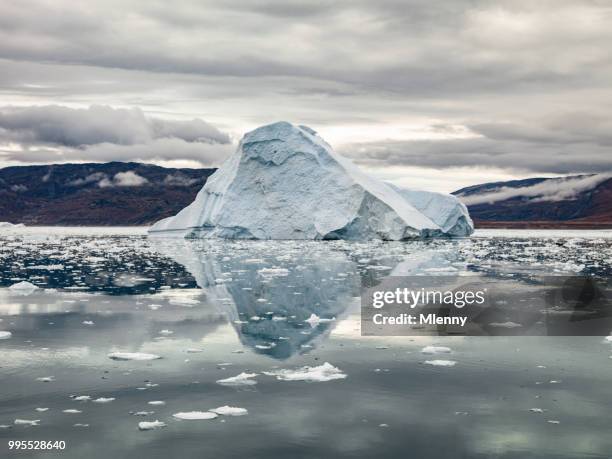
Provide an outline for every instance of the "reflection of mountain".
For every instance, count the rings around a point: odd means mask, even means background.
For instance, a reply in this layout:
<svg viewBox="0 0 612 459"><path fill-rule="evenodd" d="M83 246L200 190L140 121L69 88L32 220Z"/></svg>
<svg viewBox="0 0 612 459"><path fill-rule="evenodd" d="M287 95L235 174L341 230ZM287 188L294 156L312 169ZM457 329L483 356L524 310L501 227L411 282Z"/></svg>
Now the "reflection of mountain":
<svg viewBox="0 0 612 459"><path fill-rule="evenodd" d="M260 352L276 358L284 359L309 347L333 327L334 321L321 323L313 329L306 321L312 314L329 319L340 316L359 293L360 279L356 263L343 252L330 250L330 245L317 243L295 243L221 242L158 240L156 244L159 250L187 268L212 302L228 315L244 344Z"/></svg>

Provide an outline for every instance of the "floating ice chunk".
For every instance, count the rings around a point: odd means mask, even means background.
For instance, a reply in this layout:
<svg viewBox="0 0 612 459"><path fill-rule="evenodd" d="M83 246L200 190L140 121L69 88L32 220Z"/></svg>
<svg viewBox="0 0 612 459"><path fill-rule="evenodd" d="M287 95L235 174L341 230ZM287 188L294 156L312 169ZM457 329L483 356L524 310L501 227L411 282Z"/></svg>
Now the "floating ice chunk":
<svg viewBox="0 0 612 459"><path fill-rule="evenodd" d="M161 359L161 357L155 354L135 352L114 352L107 355L110 359L122 361L132 360L143 361Z"/></svg>
<svg viewBox="0 0 612 459"><path fill-rule="evenodd" d="M248 410L244 408L227 406L222 406L209 411L225 416L242 416L248 414Z"/></svg>
<svg viewBox="0 0 612 459"><path fill-rule="evenodd" d="M75 396L71 398L75 401L87 401L91 400L91 396L85 395L81 395L79 396Z"/></svg>
<svg viewBox="0 0 612 459"><path fill-rule="evenodd" d="M507 321L505 322L494 322L489 324L489 326L499 328L509 328L507 329L522 327L522 324L516 323L511 321Z"/></svg>
<svg viewBox="0 0 612 459"><path fill-rule="evenodd" d="M612 343L612 335L606 337L605 336L604 341L608 343Z"/></svg>
<svg viewBox="0 0 612 459"><path fill-rule="evenodd" d="M307 323L313 328L317 326L321 323L330 322L335 320L335 318L330 318L332 319L326 318L321 318L317 315L313 313L312 313L310 317L303 322Z"/></svg>
<svg viewBox="0 0 612 459"><path fill-rule="evenodd" d="M199 353L203 352L203 349L195 348L190 348L185 351L188 353Z"/></svg>
<svg viewBox="0 0 612 459"><path fill-rule="evenodd" d="M40 377L36 378L37 381L42 382L51 382L55 381L55 377L53 376L47 376L45 377Z"/></svg>
<svg viewBox="0 0 612 459"><path fill-rule="evenodd" d="M153 421L143 421L138 423L138 426L139 430L144 431L153 430L163 428L167 426L164 422L157 420Z"/></svg>
<svg viewBox="0 0 612 459"><path fill-rule="evenodd" d="M97 403L102 404L109 403L115 400L115 398L114 397L110 397L106 398L104 397L100 397L91 401L94 403Z"/></svg>
<svg viewBox="0 0 612 459"><path fill-rule="evenodd" d="M289 270L284 268L263 268L257 271L261 276L266 277L285 277L289 275Z"/></svg>
<svg viewBox="0 0 612 459"><path fill-rule="evenodd" d="M344 379L348 376L338 368L327 362L317 367L304 366L295 370L286 369L282 369L265 372L263 373L270 376L275 376L278 380L287 381L298 381L319 382L323 382L340 379Z"/></svg>
<svg viewBox="0 0 612 459"><path fill-rule="evenodd" d="M10 286L9 289L13 292L19 293L20 294L27 295L32 293L39 289L37 286L27 281L21 281Z"/></svg>
<svg viewBox="0 0 612 459"><path fill-rule="evenodd" d="M9 331L0 331L0 340L7 339L11 338L12 337L12 333Z"/></svg>
<svg viewBox="0 0 612 459"><path fill-rule="evenodd" d="M255 345L255 348L262 350L268 350L273 348L276 347L276 343L270 343L266 345L260 344Z"/></svg>
<svg viewBox="0 0 612 459"><path fill-rule="evenodd" d="M384 428L389 427L389 425L385 423L381 423L380 425L379 423L379 427Z"/></svg>
<svg viewBox="0 0 612 459"><path fill-rule="evenodd" d="M173 418L184 420L208 420L213 419L218 417L218 414L210 411L193 411L189 412L180 412L173 414Z"/></svg>
<svg viewBox="0 0 612 459"><path fill-rule="evenodd" d="M535 413L543 413L544 411L543 409L539 408L530 408L529 411Z"/></svg>
<svg viewBox="0 0 612 459"><path fill-rule="evenodd" d="M143 417L151 415L155 413L154 411L140 411L131 413L129 413L135 416Z"/></svg>
<svg viewBox="0 0 612 459"><path fill-rule="evenodd" d="M164 401L149 401L148 403L149 405L158 406L162 406L166 404L166 402Z"/></svg>
<svg viewBox="0 0 612 459"><path fill-rule="evenodd" d="M560 424L560 421L556 420L547 420L547 423L554 424Z"/></svg>
<svg viewBox="0 0 612 459"><path fill-rule="evenodd" d="M82 324L85 325L91 326L94 325L94 322L89 320L85 321L83 321Z"/></svg>
<svg viewBox="0 0 612 459"><path fill-rule="evenodd" d="M37 407L35 410L38 412L45 412L49 410L49 408L45 407Z"/></svg>
<svg viewBox="0 0 612 459"><path fill-rule="evenodd" d="M89 427L89 424L80 423L77 423L73 424L73 427L81 427L85 428Z"/></svg>
<svg viewBox="0 0 612 459"><path fill-rule="evenodd" d="M422 348L421 353L426 354L434 354L447 353L451 353L452 349L448 347L442 346L435 346L429 345L431 346L426 346Z"/></svg>
<svg viewBox="0 0 612 459"><path fill-rule="evenodd" d="M423 363L434 366L446 366L450 367L455 366L456 362L457 361L449 360L438 359L434 360L428 360Z"/></svg>
<svg viewBox="0 0 612 459"><path fill-rule="evenodd" d="M71 414L79 414L83 412L81 410L73 409L66 409L61 411L64 413Z"/></svg>
<svg viewBox="0 0 612 459"><path fill-rule="evenodd" d="M256 373L249 373L243 372L239 374L239 375L215 381L219 384L227 386L236 386L253 385L257 384L257 381L253 380L258 374Z"/></svg>
<svg viewBox="0 0 612 459"><path fill-rule="evenodd" d="M15 419L14 422L15 425L21 425L34 426L38 426L40 422L40 420L35 420L19 419Z"/></svg>
<svg viewBox="0 0 612 459"><path fill-rule="evenodd" d="M164 329L160 331L159 334L167 336L170 335L172 335L174 332L170 330Z"/></svg>

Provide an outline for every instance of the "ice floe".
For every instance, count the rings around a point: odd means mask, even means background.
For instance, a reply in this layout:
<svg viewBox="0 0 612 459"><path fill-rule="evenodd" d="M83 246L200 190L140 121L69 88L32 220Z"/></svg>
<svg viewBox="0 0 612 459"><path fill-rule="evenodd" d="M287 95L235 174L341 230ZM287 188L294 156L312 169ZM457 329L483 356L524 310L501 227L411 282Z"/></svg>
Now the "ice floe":
<svg viewBox="0 0 612 459"><path fill-rule="evenodd" d="M148 403L149 405L158 406L162 406L166 404L166 402L165 401L161 401L158 400L154 401L149 401Z"/></svg>
<svg viewBox="0 0 612 459"><path fill-rule="evenodd" d="M139 430L143 431L154 430L166 427L167 426L164 422L157 420L153 421L143 421L138 423L138 426Z"/></svg>
<svg viewBox="0 0 612 459"><path fill-rule="evenodd" d="M244 408L237 407L233 407L225 405L211 410L210 411L219 415L228 416L242 416L248 414L248 410Z"/></svg>
<svg viewBox="0 0 612 459"><path fill-rule="evenodd" d="M265 372L262 373L271 376L275 376L278 380L287 381L298 381L319 382L323 382L341 379L345 379L348 376L338 368L325 361L325 363L317 367L305 366L294 370L288 369L282 369Z"/></svg>
<svg viewBox="0 0 612 459"><path fill-rule="evenodd" d="M456 361L450 360L438 359L434 359L436 360L427 360L423 363L434 366L444 366L451 367L456 365Z"/></svg>
<svg viewBox="0 0 612 459"><path fill-rule="evenodd" d="M208 420L213 419L218 417L217 413L209 411L192 411L188 412L180 412L173 414L173 418L184 420Z"/></svg>
<svg viewBox="0 0 612 459"><path fill-rule="evenodd" d="M108 354L108 358L115 360L124 361L130 360L143 361L154 360L163 358L160 356L155 354L135 352L115 352Z"/></svg>
<svg viewBox="0 0 612 459"><path fill-rule="evenodd" d="M430 346L426 346L421 349L421 353L426 354L434 354L447 353L451 353L452 351L453 350L449 347L428 345Z"/></svg>
<svg viewBox="0 0 612 459"><path fill-rule="evenodd" d="M9 331L0 331L0 340L7 339L11 338L12 337L12 333Z"/></svg>
<svg viewBox="0 0 612 459"><path fill-rule="evenodd" d="M217 384L228 386L244 386L253 385L257 384L257 380L252 379L259 375L256 373L249 373L243 372L235 376L223 379L217 380Z"/></svg>
<svg viewBox="0 0 612 459"><path fill-rule="evenodd" d="M110 397L106 398L104 397L100 397L91 401L94 403L102 404L109 403L115 400L115 398L114 397Z"/></svg>
<svg viewBox="0 0 612 459"><path fill-rule="evenodd" d="M37 426L38 426L41 421L39 420L16 419L15 419L14 422L15 425Z"/></svg>

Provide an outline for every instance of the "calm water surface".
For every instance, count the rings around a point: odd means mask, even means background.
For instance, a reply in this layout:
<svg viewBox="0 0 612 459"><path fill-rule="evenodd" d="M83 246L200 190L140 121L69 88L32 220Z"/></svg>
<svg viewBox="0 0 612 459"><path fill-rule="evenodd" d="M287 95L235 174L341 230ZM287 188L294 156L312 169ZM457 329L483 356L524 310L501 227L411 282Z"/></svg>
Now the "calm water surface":
<svg viewBox="0 0 612 459"><path fill-rule="evenodd" d="M68 448L60 455L72 458L263 457L565 458L612 457L612 358L612 344L599 337L361 337L359 318L359 291L394 273L464 275L511 279L520 285L525 276L579 274L605 276L611 273L612 231L484 231L469 239L404 243L218 242L148 239L137 229L36 229L0 234L0 330L12 332L10 338L0 340L0 457L47 457L58 453L7 451L7 440L65 440ZM173 413L211 410L226 405L248 409L247 416L222 416L209 420L178 420ZM318 367L327 362L337 368L338 379L326 381L311 372L311 381L286 380L303 366ZM156 354L162 359L143 361L117 361L108 357L113 352ZM453 352L433 357L420 351L427 345L449 346ZM139 421L164 421L164 429L140 431ZM26 280L40 287L32 291L15 291L7 287ZM243 373L254 375L233 386L217 382ZM455 360L455 366L431 366L424 362L433 358ZM14 425L15 419L40 420L37 426ZM325 320L317 324L305 322L313 314ZM85 395L93 400L74 400Z"/></svg>

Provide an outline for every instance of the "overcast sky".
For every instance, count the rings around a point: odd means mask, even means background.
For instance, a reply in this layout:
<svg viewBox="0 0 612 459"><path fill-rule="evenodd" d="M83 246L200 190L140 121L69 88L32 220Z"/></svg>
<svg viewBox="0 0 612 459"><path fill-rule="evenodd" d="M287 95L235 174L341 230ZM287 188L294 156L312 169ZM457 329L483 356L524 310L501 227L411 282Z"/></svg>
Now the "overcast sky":
<svg viewBox="0 0 612 459"><path fill-rule="evenodd" d="M612 2L606 1L409 1L313 1L294 3L287 0L246 1L160 0L132 1L2 0L0 16L0 166L73 161L139 160L164 165L195 167L218 165L234 148L243 132L280 119L311 126L339 151L375 175L402 185L449 191L468 185L492 180L612 171Z"/></svg>

